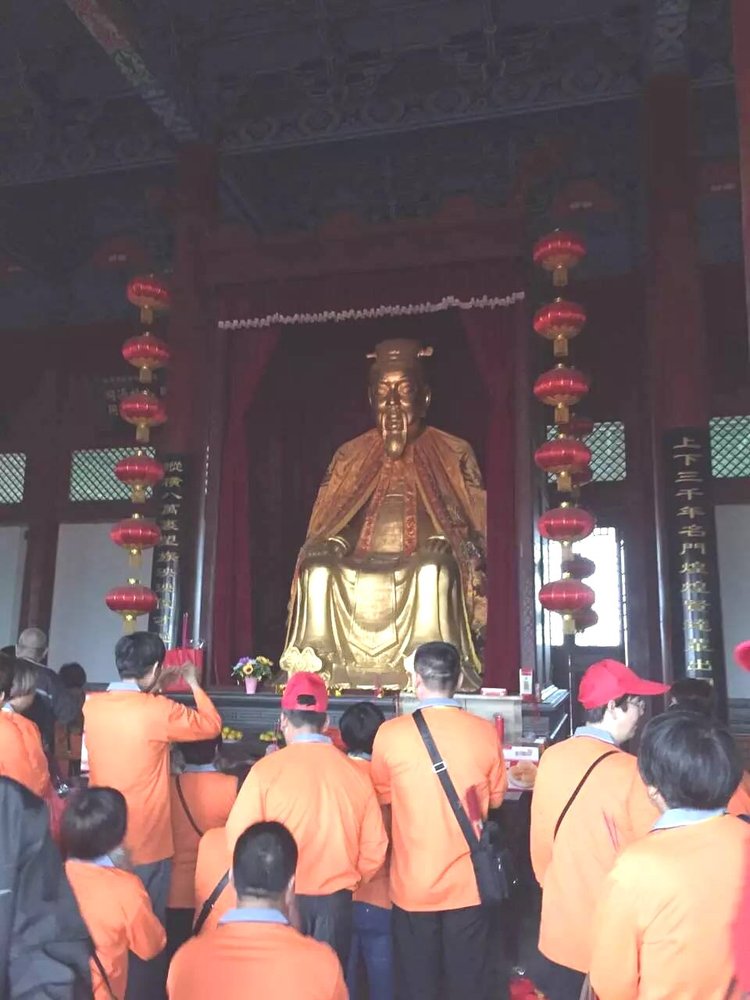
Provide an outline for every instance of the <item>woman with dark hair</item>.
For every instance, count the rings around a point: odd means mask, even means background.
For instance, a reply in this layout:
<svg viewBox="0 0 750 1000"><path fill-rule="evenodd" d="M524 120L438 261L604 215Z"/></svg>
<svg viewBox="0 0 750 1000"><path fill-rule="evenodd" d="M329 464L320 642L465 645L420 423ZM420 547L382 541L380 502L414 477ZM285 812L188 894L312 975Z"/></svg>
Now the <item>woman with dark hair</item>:
<svg viewBox="0 0 750 1000"><path fill-rule="evenodd" d="M729 732L713 720L695 713L672 711L653 719L644 730L638 757L639 770L651 798L661 814L650 834L623 850L607 880L595 922L595 936L590 976L591 984L599 1000L636 1000L658 996L662 1000L723 1000L733 995L735 964L732 948L732 928L742 892L747 852L750 847L750 825L725 812L742 771L737 749Z"/></svg>

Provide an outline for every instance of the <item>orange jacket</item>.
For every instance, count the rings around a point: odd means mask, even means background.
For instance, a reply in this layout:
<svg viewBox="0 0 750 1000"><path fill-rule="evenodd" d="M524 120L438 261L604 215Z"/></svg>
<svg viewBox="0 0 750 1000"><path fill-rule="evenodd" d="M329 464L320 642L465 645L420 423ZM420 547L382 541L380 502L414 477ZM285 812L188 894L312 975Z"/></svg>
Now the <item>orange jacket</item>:
<svg viewBox="0 0 750 1000"><path fill-rule="evenodd" d="M743 815L750 815L750 774L745 771L741 782L728 804L727 808L730 813L736 816Z"/></svg>
<svg viewBox="0 0 750 1000"><path fill-rule="evenodd" d="M161 695L146 694L139 691L115 689L89 696L84 706L85 736L88 755L91 786L108 786L119 790L125 797L128 807L128 826L126 842L133 865L142 865L170 858L174 851L170 815L169 776L169 743L174 742L208 739L217 736L221 729L221 718L209 697L200 688L195 691L196 709L188 708Z"/></svg>
<svg viewBox="0 0 750 1000"><path fill-rule="evenodd" d="M0 710L0 775L14 779L41 798L45 798L50 789L50 781L48 765L38 728L32 721L11 710Z"/></svg>
<svg viewBox="0 0 750 1000"><path fill-rule="evenodd" d="M329 894L344 889L355 890L361 882L368 882L384 864L388 843L379 805L367 775L329 742L299 740L254 764L241 789L226 825L229 846L232 851L240 834L252 824L262 820L283 822L295 838L300 853L295 886L300 894Z"/></svg>
<svg viewBox="0 0 750 1000"><path fill-rule="evenodd" d="M348 995L337 956L329 946L302 935L288 925L275 923L228 923L193 938L180 948L171 963L167 988L169 1000L247 1000L251 998L273 998L277 1000L347 1000Z"/></svg>
<svg viewBox="0 0 750 1000"><path fill-rule="evenodd" d="M389 861L387 857L384 865L370 881L360 886L354 895L354 901L387 909L391 909L390 888ZM349 758L368 775L368 780L371 780L371 761L353 756Z"/></svg>
<svg viewBox="0 0 750 1000"><path fill-rule="evenodd" d="M168 906L172 908L183 908L192 909L194 905L196 863L201 835L210 829L224 825L235 800L237 792L237 778L214 771L187 771L177 776L172 776L170 784L170 796L171 818L174 849ZM177 780L190 813L200 832L196 831L189 820L177 791Z"/></svg>
<svg viewBox="0 0 750 1000"><path fill-rule="evenodd" d="M731 928L742 892L745 858L750 842L750 827L731 816L724 815L688 825L655 830L622 852L606 882L596 917L590 975L598 1000L723 1000L732 993L729 988L736 970L731 947Z"/></svg>
<svg viewBox="0 0 750 1000"><path fill-rule="evenodd" d="M128 971L128 952L131 951L143 960L149 960L157 956L164 948L166 941L165 931L152 909L148 895L138 876L112 867L102 867L94 863L70 859L65 864L66 873L100 961L107 975L112 992L119 1000L125 996ZM93 960L90 965L95 1000L111 1000L110 994Z"/></svg>
<svg viewBox="0 0 750 1000"><path fill-rule="evenodd" d="M539 949L546 957L559 964L584 972L589 969L594 913L605 879L621 850L652 827L658 815L639 776L635 757L591 736L575 736L546 750L541 758L531 802L531 860L536 877L543 889ZM554 840L554 828L566 804L584 774L596 758L611 750L617 751L594 769L565 817Z"/></svg>
<svg viewBox="0 0 750 1000"><path fill-rule="evenodd" d="M392 848L390 872L390 895L394 903L402 909L420 911L455 909L478 905L480 900L468 846L437 778L414 720L408 715L385 722L377 732L373 753L372 777L381 802L391 806ZM474 788L482 817L486 817L489 807L499 807L508 783L495 727L491 723L454 707L424 707L424 715L439 750L443 756L453 783L465 804L470 789Z"/></svg>
<svg viewBox="0 0 750 1000"><path fill-rule="evenodd" d="M207 831L200 840L196 863L194 897L194 922L198 918L205 902L210 896L218 882L231 867L232 855L228 847L226 829L222 827ZM220 917L228 910L237 905L237 896L231 880L218 898L203 926L201 933L217 927Z"/></svg>

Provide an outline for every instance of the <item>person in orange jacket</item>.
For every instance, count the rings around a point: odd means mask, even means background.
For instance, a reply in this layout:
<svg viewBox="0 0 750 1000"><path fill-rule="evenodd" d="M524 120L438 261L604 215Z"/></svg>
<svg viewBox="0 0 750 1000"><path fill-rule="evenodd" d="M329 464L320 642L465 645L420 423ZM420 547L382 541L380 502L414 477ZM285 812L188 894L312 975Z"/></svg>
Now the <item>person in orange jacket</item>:
<svg viewBox="0 0 750 1000"><path fill-rule="evenodd" d="M714 687L708 680L697 678L682 678L672 685L669 692L669 709L692 711L710 718L716 718L716 701ZM728 804L728 811L734 815L750 815L750 774L743 769L742 777Z"/></svg>
<svg viewBox="0 0 750 1000"><path fill-rule="evenodd" d="M348 1000L341 966L334 951L328 945L304 936L293 928L295 878L298 856L297 846L290 832L278 822L260 822L251 826L240 835L234 850L232 869L238 898L238 905L222 916L217 927L194 937L181 947L172 961L168 978L168 1000L245 1000L249 997L277 997L281 1000Z"/></svg>
<svg viewBox="0 0 750 1000"><path fill-rule="evenodd" d="M281 727L287 746L254 764L239 793L226 825L228 844L231 850L242 832L255 822L274 820L284 824L296 840L301 857L296 879L298 905L302 931L333 946L345 967L351 945L352 893L369 880L384 866L388 843L380 808L370 779L323 735L327 722L328 695L324 680L317 674L298 672L289 680L281 700Z"/></svg>
<svg viewBox="0 0 750 1000"><path fill-rule="evenodd" d="M220 737L215 739L178 744L175 748L176 772L172 774L170 785L171 816L174 850L167 915L168 953L170 957L190 935L193 923L196 866L200 840L204 833L211 829L224 826L237 795L237 781L234 776L223 773L216 768L216 759L221 743Z"/></svg>
<svg viewBox="0 0 750 1000"><path fill-rule="evenodd" d="M154 913L144 886L137 876L119 867L126 861L122 847L127 821L127 806L121 793L108 787L77 791L71 797L62 818L61 830L63 850L67 857L65 871L94 945L95 955L90 962L94 999L101 1000L124 997L127 989L129 951L143 960L154 959L163 949L166 942L165 930Z"/></svg>
<svg viewBox="0 0 750 1000"><path fill-rule="evenodd" d="M747 852L750 845L750 825L727 813L726 807L742 772L738 750L729 732L710 718L692 712L672 711L653 719L644 730L638 754L639 769L649 793L661 814L650 834L623 850L605 883L595 919L590 979L598 1000L638 1000L659 996L660 1000L725 1000L736 995L736 968L732 945L732 928L741 899Z"/></svg>
<svg viewBox="0 0 750 1000"><path fill-rule="evenodd" d="M195 700L195 708L190 708L159 694L165 648L159 636L147 631L121 637L115 648L115 661L121 681L110 684L106 692L89 695L84 706L84 733L89 765L90 785L117 788L128 803L128 825L125 842L135 872L143 881L159 920L165 922L174 847L171 824L169 782L170 743L216 738L221 730L221 717L207 694L201 689L194 666L188 664L182 674ZM158 965L148 967L136 960L131 963L128 996L136 1000L159 988L155 980L164 972Z"/></svg>
<svg viewBox="0 0 750 1000"><path fill-rule="evenodd" d="M0 775L14 779L40 798L47 798L51 791L48 764L39 731L35 724L22 714L32 703L35 697L36 677L33 665L3 654L0 658Z"/></svg>
<svg viewBox="0 0 750 1000"><path fill-rule="evenodd" d="M638 773L636 758L620 748L634 736L644 711L644 697L667 693L668 685L643 679L623 663L605 659L590 666L581 679L578 696L586 712L586 724L577 728L574 736L547 749L541 757L531 803L530 857L537 881L542 887L542 908L538 956L531 970L531 978L549 1000L578 1000L590 961L595 909L605 878L623 847L649 831L658 814Z"/></svg>
<svg viewBox="0 0 750 1000"><path fill-rule="evenodd" d="M369 1000L394 1000L394 961L391 925L391 905L389 882L389 871L387 861L373 879L355 892L353 899L353 926L352 945L346 977L351 1000L355 1000L359 994L358 983L360 961L365 965ZM349 757L370 777L373 746L376 734L385 720L382 710L371 702L360 702L347 708L341 717L340 732Z"/></svg>

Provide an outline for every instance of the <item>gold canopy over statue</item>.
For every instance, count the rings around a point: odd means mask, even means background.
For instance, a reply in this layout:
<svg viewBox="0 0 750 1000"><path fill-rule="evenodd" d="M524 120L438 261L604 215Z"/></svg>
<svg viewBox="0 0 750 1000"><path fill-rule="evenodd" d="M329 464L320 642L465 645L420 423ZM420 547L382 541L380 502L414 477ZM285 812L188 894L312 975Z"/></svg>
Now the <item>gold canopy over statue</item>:
<svg viewBox="0 0 750 1000"><path fill-rule="evenodd" d="M486 494L473 450L465 441L424 424L431 397L421 359L433 353L414 340L388 340L376 345L369 383L369 398L377 427L338 449L321 484L293 579L286 646L280 664L291 674L300 670L321 670L331 683L354 687L405 687L409 678L404 662L424 641L441 640L455 644L462 659L464 689L478 689L480 665L474 642L485 627L484 566L486 547Z"/></svg>

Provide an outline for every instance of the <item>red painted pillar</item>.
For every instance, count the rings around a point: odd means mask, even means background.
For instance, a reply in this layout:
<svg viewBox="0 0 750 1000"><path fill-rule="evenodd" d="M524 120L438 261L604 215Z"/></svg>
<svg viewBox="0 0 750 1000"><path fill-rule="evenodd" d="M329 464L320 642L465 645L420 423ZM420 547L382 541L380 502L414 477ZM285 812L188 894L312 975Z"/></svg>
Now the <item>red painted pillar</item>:
<svg viewBox="0 0 750 1000"><path fill-rule="evenodd" d="M648 220L647 317L659 556L663 663L667 677L692 676L708 678L715 684L720 706L726 703L726 685L723 657L709 441L710 387L707 360L707 339L700 265L694 218L695 185L692 174L690 85L687 74L679 72L654 77L648 85L645 106L645 141Z"/></svg>
<svg viewBox="0 0 750 1000"><path fill-rule="evenodd" d="M750 4L745 0L733 0L732 6L733 60L739 135L742 209L743 217L743 233L746 297L749 316L750 314Z"/></svg>

